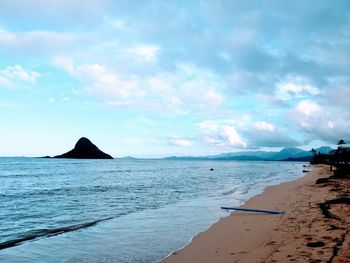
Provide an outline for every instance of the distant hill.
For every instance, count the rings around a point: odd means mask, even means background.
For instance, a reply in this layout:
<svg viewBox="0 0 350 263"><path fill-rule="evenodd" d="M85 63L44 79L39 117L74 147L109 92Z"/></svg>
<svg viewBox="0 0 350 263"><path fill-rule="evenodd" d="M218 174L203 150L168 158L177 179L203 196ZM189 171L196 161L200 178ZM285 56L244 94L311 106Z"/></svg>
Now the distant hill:
<svg viewBox="0 0 350 263"><path fill-rule="evenodd" d="M238 160L261 161L310 161L312 155L310 151L306 151L298 148L290 147L288 148L283 148L280 152L264 151L247 151L235 152L219 154L220 155L200 156L196 157L192 156L186 156L182 157L172 156L163 159L172 160ZM318 152L323 153L328 153L332 148L328 146L323 146L314 150Z"/></svg>
<svg viewBox="0 0 350 263"><path fill-rule="evenodd" d="M234 156L223 156L215 157L211 156L195 157L190 156L186 157L187 156L182 157L174 156L164 158L162 159L171 160L240 160L257 161L261 161L266 160L265 158L261 158L256 156L246 155L236 155Z"/></svg>
<svg viewBox="0 0 350 263"><path fill-rule="evenodd" d="M267 160L266 158L258 157L259 156L243 155L239 155L235 156L219 157L215 158L215 160L240 160L245 161L243 160L248 161L262 161Z"/></svg>
<svg viewBox="0 0 350 263"><path fill-rule="evenodd" d="M323 146L315 149L316 151L321 153L322 154L328 154L331 152L329 151L335 150L329 146Z"/></svg>
<svg viewBox="0 0 350 263"><path fill-rule="evenodd" d="M171 157L166 157L161 159L170 160L207 160L211 158L205 156L203 157L197 156L199 157L193 156L169 156Z"/></svg>
<svg viewBox="0 0 350 263"><path fill-rule="evenodd" d="M311 153L303 150L302 149L294 148L285 148L280 151L281 152L276 153L273 157L274 160L283 160L289 158L298 158L307 156L311 156Z"/></svg>
<svg viewBox="0 0 350 263"><path fill-rule="evenodd" d="M113 159L113 157L103 152L95 145L88 139L84 137L83 137L79 139L74 148L70 151L61 155L56 156L53 158L64 158L83 159Z"/></svg>

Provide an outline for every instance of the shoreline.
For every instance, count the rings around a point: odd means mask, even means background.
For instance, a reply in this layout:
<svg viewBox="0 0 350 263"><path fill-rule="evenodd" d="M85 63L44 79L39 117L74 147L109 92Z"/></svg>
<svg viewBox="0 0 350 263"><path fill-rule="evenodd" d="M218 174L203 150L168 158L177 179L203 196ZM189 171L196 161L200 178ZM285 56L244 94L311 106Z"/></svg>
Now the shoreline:
<svg viewBox="0 0 350 263"><path fill-rule="evenodd" d="M337 229L326 231L339 222L332 222L322 214L319 203L337 196L336 190L332 192L333 184L315 184L316 180L330 175L329 166L323 165L313 165L308 173L301 178L265 188L263 192L247 200L241 207L250 208L278 210L288 212L284 215L274 215L236 211L221 219L207 230L193 237L189 244L160 261L161 263L210 262L319 262L344 262L347 249L337 248L338 254L334 255L335 248L339 242L339 236L345 235L344 244L350 246L350 241L348 235ZM345 218L350 216L350 208L346 207L346 214ZM339 261L329 261L330 257L334 260L335 256ZM343 224L350 223L346 218ZM342 206L336 209L344 210Z"/></svg>
<svg viewBox="0 0 350 263"><path fill-rule="evenodd" d="M240 213L237 211L231 211L230 213L228 210L226 215L217 219L217 221L208 226L208 228L203 230L192 236L186 244L172 251L166 256L156 261L158 263L160 263L167 262L168 258L175 254L177 254L188 246L190 246L195 238L206 232L215 225L219 223L222 220L228 217L233 213ZM240 204L236 205L236 207L245 207L246 203L252 199L258 196L263 195L268 188L278 186L282 184L293 182L301 179L308 175L309 174L305 173L300 177L295 179L291 179L287 181L277 182L276 184L268 185L264 187L254 195L248 198ZM312 167L313 166L308 163L305 165L303 165L303 168L307 169L312 168ZM300 174L304 173L302 171L304 170L301 170Z"/></svg>

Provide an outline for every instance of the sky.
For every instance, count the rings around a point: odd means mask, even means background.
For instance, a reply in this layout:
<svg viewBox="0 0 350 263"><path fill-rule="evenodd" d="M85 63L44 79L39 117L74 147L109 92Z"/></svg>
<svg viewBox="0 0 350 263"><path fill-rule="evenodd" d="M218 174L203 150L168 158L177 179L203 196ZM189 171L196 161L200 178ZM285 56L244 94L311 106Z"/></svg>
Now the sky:
<svg viewBox="0 0 350 263"><path fill-rule="evenodd" d="M340 138L350 141L350 2L346 0L328 1L238 1L232 0L196 1L53 0L0 0L0 156L30 156L57 155L71 149L81 136L88 137L102 150L114 156L158 157L173 155L201 155L250 150L278 150L284 147L300 147L304 149L326 145L334 145Z"/></svg>

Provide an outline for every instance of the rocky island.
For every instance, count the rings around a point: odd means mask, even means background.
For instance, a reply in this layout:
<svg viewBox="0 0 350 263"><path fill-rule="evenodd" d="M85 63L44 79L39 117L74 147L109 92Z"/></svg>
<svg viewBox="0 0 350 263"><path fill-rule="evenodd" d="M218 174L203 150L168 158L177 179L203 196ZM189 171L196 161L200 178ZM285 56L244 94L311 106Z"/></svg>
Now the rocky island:
<svg viewBox="0 0 350 263"><path fill-rule="evenodd" d="M70 151L61 155L59 155L52 158L64 158L85 159L113 159L113 157L103 152L95 145L88 139L84 137L83 137L79 139L74 148Z"/></svg>

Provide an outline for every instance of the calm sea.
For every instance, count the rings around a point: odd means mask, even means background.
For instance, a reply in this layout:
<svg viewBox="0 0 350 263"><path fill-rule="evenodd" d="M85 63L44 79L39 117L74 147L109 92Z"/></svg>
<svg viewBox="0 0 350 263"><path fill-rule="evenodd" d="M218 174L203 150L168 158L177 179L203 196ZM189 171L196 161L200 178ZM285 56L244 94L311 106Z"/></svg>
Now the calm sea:
<svg viewBox="0 0 350 263"><path fill-rule="evenodd" d="M302 177L302 163L276 162L197 161L141 160L85 160L18 158L0 158L0 262L155 262L187 244L193 236L205 230L212 224L229 213L219 209L221 205L240 205L249 198L261 192L267 186Z"/></svg>

